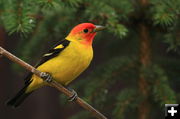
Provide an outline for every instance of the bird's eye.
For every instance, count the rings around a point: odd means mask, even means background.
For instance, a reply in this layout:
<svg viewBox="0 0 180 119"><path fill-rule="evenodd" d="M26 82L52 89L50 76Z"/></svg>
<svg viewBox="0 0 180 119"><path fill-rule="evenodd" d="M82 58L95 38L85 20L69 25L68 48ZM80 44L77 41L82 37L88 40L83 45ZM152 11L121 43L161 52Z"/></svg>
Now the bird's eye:
<svg viewBox="0 0 180 119"><path fill-rule="evenodd" d="M84 33L88 33L88 29L84 29L83 31Z"/></svg>

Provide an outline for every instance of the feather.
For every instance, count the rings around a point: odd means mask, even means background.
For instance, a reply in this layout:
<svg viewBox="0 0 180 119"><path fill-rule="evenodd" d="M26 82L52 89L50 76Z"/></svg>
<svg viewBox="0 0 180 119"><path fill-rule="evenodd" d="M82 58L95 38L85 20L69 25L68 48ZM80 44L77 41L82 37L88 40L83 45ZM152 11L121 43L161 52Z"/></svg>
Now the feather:
<svg viewBox="0 0 180 119"><path fill-rule="evenodd" d="M69 45L70 41L69 41L65 39L66 40L63 40L56 44L53 49L49 50L46 54L44 54L41 60L36 66L37 67L42 64L51 59L55 57L59 54Z"/></svg>
<svg viewBox="0 0 180 119"><path fill-rule="evenodd" d="M28 96L33 92L27 93L26 90L29 85L30 85L31 81L27 82L29 83L26 83L24 87L11 99L7 101L6 105L9 106L13 107L14 108L18 107L27 97Z"/></svg>
<svg viewBox="0 0 180 119"><path fill-rule="evenodd" d="M63 40L59 42L51 49L45 54L43 56L37 65L35 65L36 68L47 61L55 57L59 54L69 45L70 41L69 41L65 39L66 40ZM29 75L23 80L25 80L25 84L29 82L33 74L34 73L29 73Z"/></svg>

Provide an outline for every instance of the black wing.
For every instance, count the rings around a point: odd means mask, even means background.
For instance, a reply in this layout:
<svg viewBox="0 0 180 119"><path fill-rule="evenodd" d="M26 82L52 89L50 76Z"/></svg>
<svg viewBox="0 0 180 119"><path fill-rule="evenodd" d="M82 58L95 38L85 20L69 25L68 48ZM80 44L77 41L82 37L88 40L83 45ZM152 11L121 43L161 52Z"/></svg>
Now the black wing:
<svg viewBox="0 0 180 119"><path fill-rule="evenodd" d="M50 59L54 58L55 57L69 45L70 41L69 41L65 39L66 40L63 40L57 43L53 48L54 49L50 49L47 53L43 55L42 59L40 61L35 67L37 67L44 63ZM55 48L58 46L61 45L63 46L60 48Z"/></svg>
<svg viewBox="0 0 180 119"><path fill-rule="evenodd" d="M36 68L47 61L55 57L69 45L70 41L69 41L65 39L66 40L63 40L59 42L51 49L45 54L43 56L39 63L36 65L35 66ZM29 82L33 73L30 73L25 79L25 84ZM56 47L60 45L61 45L61 47Z"/></svg>

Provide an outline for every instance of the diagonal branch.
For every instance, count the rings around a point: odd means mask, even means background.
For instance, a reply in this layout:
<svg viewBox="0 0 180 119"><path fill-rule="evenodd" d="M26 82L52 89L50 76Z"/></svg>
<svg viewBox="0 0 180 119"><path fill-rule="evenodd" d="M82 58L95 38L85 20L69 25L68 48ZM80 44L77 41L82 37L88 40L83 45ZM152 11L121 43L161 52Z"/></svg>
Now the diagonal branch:
<svg viewBox="0 0 180 119"><path fill-rule="evenodd" d="M12 61L20 65L26 69L30 71L39 77L41 77L44 72L42 72L36 69L32 66L25 62L20 59L7 51L1 47L0 48L0 55L2 55L6 57ZM99 119L107 119L107 117L106 117L90 105L82 99L78 97L77 97L75 101L78 104L82 107L90 112L96 117ZM52 82L48 82L50 85L54 87L58 90L63 93L70 98L71 96L72 98L73 93L60 84L58 83L54 80L50 81ZM46 79L47 78L43 78L44 82Z"/></svg>

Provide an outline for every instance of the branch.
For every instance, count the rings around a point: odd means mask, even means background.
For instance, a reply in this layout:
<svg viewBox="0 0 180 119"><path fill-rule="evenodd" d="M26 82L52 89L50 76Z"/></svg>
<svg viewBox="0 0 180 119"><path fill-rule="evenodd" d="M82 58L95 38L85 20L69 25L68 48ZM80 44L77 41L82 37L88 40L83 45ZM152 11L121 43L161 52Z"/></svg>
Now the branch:
<svg viewBox="0 0 180 119"><path fill-rule="evenodd" d="M44 72L42 72L36 69L32 66L18 58L1 47L0 48L0 55L2 55L6 57L12 61L20 65L26 69L30 71L39 77L40 77L45 81L46 79L47 78L43 78L41 77L42 75ZM82 107L90 112L96 117L99 119L107 119L107 117L106 117L90 105L82 99L78 97L77 97L75 101L78 104ZM54 87L58 90L63 93L70 98L71 96L72 98L73 93L60 84L58 83L53 79L51 82L48 82L50 85Z"/></svg>

